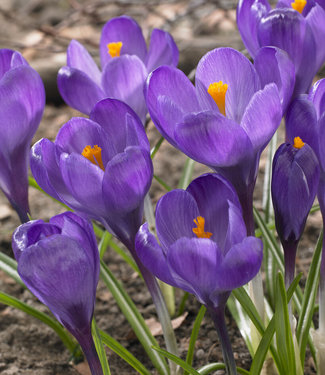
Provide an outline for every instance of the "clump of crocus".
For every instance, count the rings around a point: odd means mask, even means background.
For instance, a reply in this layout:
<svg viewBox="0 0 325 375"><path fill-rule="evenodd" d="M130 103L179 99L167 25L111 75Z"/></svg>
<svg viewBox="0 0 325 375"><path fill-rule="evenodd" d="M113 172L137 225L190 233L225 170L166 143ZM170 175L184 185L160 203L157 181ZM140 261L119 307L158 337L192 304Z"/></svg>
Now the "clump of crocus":
<svg viewBox="0 0 325 375"><path fill-rule="evenodd" d="M17 228L13 235L12 243L13 249L18 265L18 272L22 280L35 296L48 307L59 321L79 342L86 356L93 375L101 375L102 371L91 333L91 322L93 315L97 285L99 277L99 254L95 237L91 224L87 221L74 213L66 212L50 219L49 223L39 220L28 222Z"/></svg>
<svg viewBox="0 0 325 375"><path fill-rule="evenodd" d="M19 216L21 222L27 222L29 210L28 197L28 158L31 141L39 125L43 112L45 104L45 93L42 81L38 73L28 65L26 61L19 52L7 49L0 49L0 130L1 134L0 139L0 187Z"/></svg>
<svg viewBox="0 0 325 375"><path fill-rule="evenodd" d="M275 222L277 231L284 250L285 262L285 277L286 287L288 288L294 279L296 250L301 236L305 226L306 220L315 198L318 189L319 177L319 164L316 155L310 146L306 144L299 137L295 137L293 145L290 143L285 143L281 145L275 154L273 161L272 178L271 188L273 204L275 213Z"/></svg>
<svg viewBox="0 0 325 375"><path fill-rule="evenodd" d="M243 208L244 216L249 236L254 234L254 225L252 213L252 202L260 155L279 125L282 117L282 108L278 88L274 82L263 86L257 72L249 60L236 50L229 48L220 48L209 52L200 60L196 72L196 88L180 70L167 66L160 67L154 71L148 79L146 93L148 109L153 121L158 129L169 142L195 160L207 165L224 176L234 185Z"/></svg>
<svg viewBox="0 0 325 375"><path fill-rule="evenodd" d="M251 56L255 59L259 49L264 46L276 46L286 51L294 63L296 72L296 84L294 92L294 96L306 92L309 88L315 75L325 60L325 49L324 45L325 29L325 11L323 8L323 1L313 0L279 0L275 9L272 9L267 0L240 0L237 9L237 24L244 43Z"/></svg>
<svg viewBox="0 0 325 375"><path fill-rule="evenodd" d="M242 209L234 189L224 178L216 174L206 174L194 180L186 190L175 190L168 193L159 200L156 210L156 228L160 245L153 234L149 232L147 223L142 225L136 237L136 250L141 260L148 269L162 281L185 290L195 295L201 303L207 307L214 321L222 345L224 358L229 374L236 374L236 367L225 325L224 312L226 302L232 290L247 283L256 275L261 265L263 254L261 241L254 237L247 237L245 225L242 215Z"/></svg>
<svg viewBox="0 0 325 375"><path fill-rule="evenodd" d="M102 72L100 71L93 59L82 45L74 40L70 44L67 51L67 66L60 69L58 76L58 87L61 94L66 103L86 114L90 113L96 102L107 97L119 99L126 103L139 115L143 123L147 112L143 91L145 81L149 73L160 65L177 65L179 55L177 47L172 37L168 32L158 29L152 31L150 44L148 51L140 26L131 17L121 16L108 21L103 28L100 43L100 55Z"/></svg>

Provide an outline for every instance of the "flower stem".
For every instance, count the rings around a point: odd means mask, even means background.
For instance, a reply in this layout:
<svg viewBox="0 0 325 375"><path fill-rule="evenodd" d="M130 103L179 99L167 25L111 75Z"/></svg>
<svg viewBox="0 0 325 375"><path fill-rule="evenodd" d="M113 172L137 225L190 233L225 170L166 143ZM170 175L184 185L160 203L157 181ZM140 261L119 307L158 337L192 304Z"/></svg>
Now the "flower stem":
<svg viewBox="0 0 325 375"><path fill-rule="evenodd" d="M322 255L320 269L319 293L319 334L325 337L325 242L323 238ZM325 228L325 174L323 171L320 176L319 186L317 195L319 200L320 208L322 214L323 224L323 228Z"/></svg>
<svg viewBox="0 0 325 375"><path fill-rule="evenodd" d="M75 336L79 343L85 355L89 365L91 372L92 375L103 375L103 371L101 365L95 346L90 329L88 330L90 331L83 334L75 334Z"/></svg>
<svg viewBox="0 0 325 375"><path fill-rule="evenodd" d="M237 371L234 357L229 338L225 321L225 305L223 305L218 307L214 307L206 306L211 316L218 334L219 339L221 344L223 356L226 367L226 371L228 375L237 375Z"/></svg>

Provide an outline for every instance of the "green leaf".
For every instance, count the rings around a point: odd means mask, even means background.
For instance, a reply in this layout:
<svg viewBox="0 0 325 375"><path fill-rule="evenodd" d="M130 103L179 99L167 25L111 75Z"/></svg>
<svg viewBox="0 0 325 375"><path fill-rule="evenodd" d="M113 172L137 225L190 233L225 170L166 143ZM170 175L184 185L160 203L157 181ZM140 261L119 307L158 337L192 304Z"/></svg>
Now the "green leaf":
<svg viewBox="0 0 325 375"><path fill-rule="evenodd" d="M64 327L52 318L46 314L30 306L14 297L7 294L3 292L0 292L0 303L16 308L34 317L47 325L55 331L69 351L73 354L75 358L83 356L79 349L76 354L76 349L78 345L68 332L66 331Z"/></svg>
<svg viewBox="0 0 325 375"><path fill-rule="evenodd" d="M98 329L94 317L92 320L92 334L94 341L95 346L101 365L103 371L103 375L111 375L108 363L107 358L103 345L100 334Z"/></svg>
<svg viewBox="0 0 325 375"><path fill-rule="evenodd" d="M211 363L201 367L198 371L198 373L201 375L207 375L211 373L212 372L220 370L225 370L226 368L225 364L221 363ZM239 374L246 375L250 375L250 372L247 371L239 367L236 367Z"/></svg>
<svg viewBox="0 0 325 375"><path fill-rule="evenodd" d="M178 316L182 315L184 313L186 302L189 296L189 293L188 292L184 292L183 296L180 303L177 315Z"/></svg>
<svg viewBox="0 0 325 375"><path fill-rule="evenodd" d="M196 318L193 327L191 334L188 351L187 354L186 361L191 367L193 359L194 355L195 345L198 335L201 324L206 312L206 306L202 305ZM185 370L184 375L188 374Z"/></svg>
<svg viewBox="0 0 325 375"><path fill-rule="evenodd" d="M278 274L276 287L275 306L275 323L276 339L278 354L284 371L281 375L296 374L296 368L294 346L289 316L288 308L288 304L283 276L280 272Z"/></svg>
<svg viewBox="0 0 325 375"><path fill-rule="evenodd" d="M318 287L320 269L322 248L323 236L323 230L319 236L315 250L310 267L305 287L302 303L301 309L299 313L299 318L297 326L296 333L297 338L300 349L300 357L302 365L304 364L306 348L313 316L314 314L315 301L317 293Z"/></svg>
<svg viewBox="0 0 325 375"><path fill-rule="evenodd" d="M195 161L189 158L187 158L182 173L181 179L179 180L178 187L180 189L186 189L191 181L192 179L193 172L195 163Z"/></svg>
<svg viewBox="0 0 325 375"><path fill-rule="evenodd" d="M26 288L25 284L24 284L19 275L17 271L17 262L13 259L5 254L1 252L0 253L0 269L7 273L10 277L11 277L19 284L23 287Z"/></svg>
<svg viewBox="0 0 325 375"><path fill-rule="evenodd" d="M150 152L151 158L152 159L154 158L160 147L164 140L164 137L161 137L153 148L152 148Z"/></svg>
<svg viewBox="0 0 325 375"><path fill-rule="evenodd" d="M119 356L138 372L139 374L144 375L151 375L150 371L136 358L126 349L117 341L112 337L103 331L99 330L100 335L103 343Z"/></svg>
<svg viewBox="0 0 325 375"><path fill-rule="evenodd" d="M154 176L153 176L160 185L167 191L171 191L172 189L169 185L164 182L161 178L154 174Z"/></svg>
<svg viewBox="0 0 325 375"><path fill-rule="evenodd" d="M110 241L112 237L112 236L109 232L105 231L101 237L100 243L99 243L98 247L100 255L100 259L102 259L106 251L109 246Z"/></svg>
<svg viewBox="0 0 325 375"><path fill-rule="evenodd" d="M151 333L142 316L124 289L102 260L101 263L100 276L112 294L123 314L128 321L142 345L147 353L153 364L161 375L168 375L168 368L165 360L160 354L152 350L152 346L158 346L157 342Z"/></svg>

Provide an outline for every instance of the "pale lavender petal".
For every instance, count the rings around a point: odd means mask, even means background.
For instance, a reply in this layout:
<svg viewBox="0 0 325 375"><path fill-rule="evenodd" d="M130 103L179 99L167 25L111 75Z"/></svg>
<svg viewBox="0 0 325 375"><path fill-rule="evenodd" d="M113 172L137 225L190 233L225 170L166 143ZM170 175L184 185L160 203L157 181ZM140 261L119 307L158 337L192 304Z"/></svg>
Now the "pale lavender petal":
<svg viewBox="0 0 325 375"><path fill-rule="evenodd" d="M259 90L261 86L257 72L251 62L243 55L239 52L231 48L217 48L203 56L198 64L196 74L196 82L197 94L202 108L219 111L218 106L208 92L210 84L221 81L229 86L226 94L226 117L240 124L243 115L248 104L255 92Z"/></svg>
<svg viewBox="0 0 325 375"><path fill-rule="evenodd" d="M3 75L8 71L11 69L11 65L12 57L15 52L13 50L7 49L0 49L0 79L2 79Z"/></svg>
<svg viewBox="0 0 325 375"><path fill-rule="evenodd" d="M143 91L146 78L147 78L147 72L144 63L136 56L124 55L120 57L113 59L105 66L102 77L102 85L105 91L107 97L118 99L129 105L137 114L143 123L144 123L147 110Z"/></svg>
<svg viewBox="0 0 325 375"><path fill-rule="evenodd" d="M106 23L102 30L100 45L100 55L102 68L104 69L105 65L113 58L109 54L107 44L110 43L122 42L123 44L120 52L122 56L125 54L138 56L143 61L145 61L147 50L145 41L140 27L135 20L127 16L122 16L114 18Z"/></svg>
<svg viewBox="0 0 325 375"><path fill-rule="evenodd" d="M265 86L264 89L255 93L245 111L240 126L244 129L251 141L254 149L256 153L262 150L270 140L280 124L282 116L282 108L277 87L274 83L272 83Z"/></svg>
<svg viewBox="0 0 325 375"><path fill-rule="evenodd" d="M307 14L306 19L312 31L315 40L316 48L316 61L315 66L316 72L322 66L325 60L325 48L324 44L325 32L325 10L320 5L316 3Z"/></svg>
<svg viewBox="0 0 325 375"><path fill-rule="evenodd" d="M107 96L101 88L90 77L80 70L73 68L65 66L60 69L58 75L57 82L59 91L64 101L70 106L76 109L85 114L89 115L94 105L100 100Z"/></svg>
<svg viewBox="0 0 325 375"><path fill-rule="evenodd" d="M312 101L313 104L316 111L317 117L318 118L320 118L325 111L325 79L320 79L313 85L311 89L309 94L308 99Z"/></svg>
<svg viewBox="0 0 325 375"><path fill-rule="evenodd" d="M165 251L175 242L181 237L196 237L192 229L197 227L194 221L200 214L195 200L191 194L183 190L174 190L164 195L158 202L156 209L156 227L159 240L162 246Z"/></svg>
<svg viewBox="0 0 325 375"><path fill-rule="evenodd" d="M68 67L77 69L81 71L87 75L91 80L95 82L97 86L101 87L101 73L97 65L86 49L78 42L76 40L72 40L69 45L67 51L67 63Z"/></svg>
<svg viewBox="0 0 325 375"><path fill-rule="evenodd" d="M171 35L167 32L159 29L155 29L152 31L149 49L145 62L146 67L148 72L150 72L162 65L166 65L177 66L179 57L179 52L175 42Z"/></svg>
<svg viewBox="0 0 325 375"><path fill-rule="evenodd" d="M324 113L318 122L318 136L319 148L319 152L318 156L319 158L319 162L324 173L325 169L325 150L324 146L325 142L325 113Z"/></svg>

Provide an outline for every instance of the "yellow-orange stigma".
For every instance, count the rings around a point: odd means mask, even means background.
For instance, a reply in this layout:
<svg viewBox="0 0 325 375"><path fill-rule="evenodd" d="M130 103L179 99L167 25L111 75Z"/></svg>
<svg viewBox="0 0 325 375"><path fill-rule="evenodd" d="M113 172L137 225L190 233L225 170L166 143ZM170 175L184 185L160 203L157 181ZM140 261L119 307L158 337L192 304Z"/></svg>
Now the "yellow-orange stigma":
<svg viewBox="0 0 325 375"><path fill-rule="evenodd" d="M97 145L96 144L93 148L89 145L88 145L83 149L82 154L83 156L89 160L89 161L98 166L103 170L105 170L102 160L101 151L103 150Z"/></svg>
<svg viewBox="0 0 325 375"><path fill-rule="evenodd" d="M213 235L212 234L211 232L205 232L204 229L205 221L204 217L200 216L197 217L197 218L193 220L197 227L192 229L192 230L197 237L200 238L209 238Z"/></svg>
<svg viewBox="0 0 325 375"><path fill-rule="evenodd" d="M208 90L207 90L216 103L219 109L220 113L221 113L225 116L226 114L225 109L225 105L226 93L228 88L228 84L225 84L221 81L217 82L215 82L210 84Z"/></svg>
<svg viewBox="0 0 325 375"><path fill-rule="evenodd" d="M121 40L120 42L116 42L108 43L107 46L109 55L113 58L115 57L119 57L123 42L122 44Z"/></svg>
<svg viewBox="0 0 325 375"><path fill-rule="evenodd" d="M291 4L292 8L300 13L302 13L305 6L307 2L306 0L296 0L292 3Z"/></svg>
<svg viewBox="0 0 325 375"><path fill-rule="evenodd" d="M295 136L294 141L293 147L297 149L301 149L305 144L300 137L296 137Z"/></svg>

